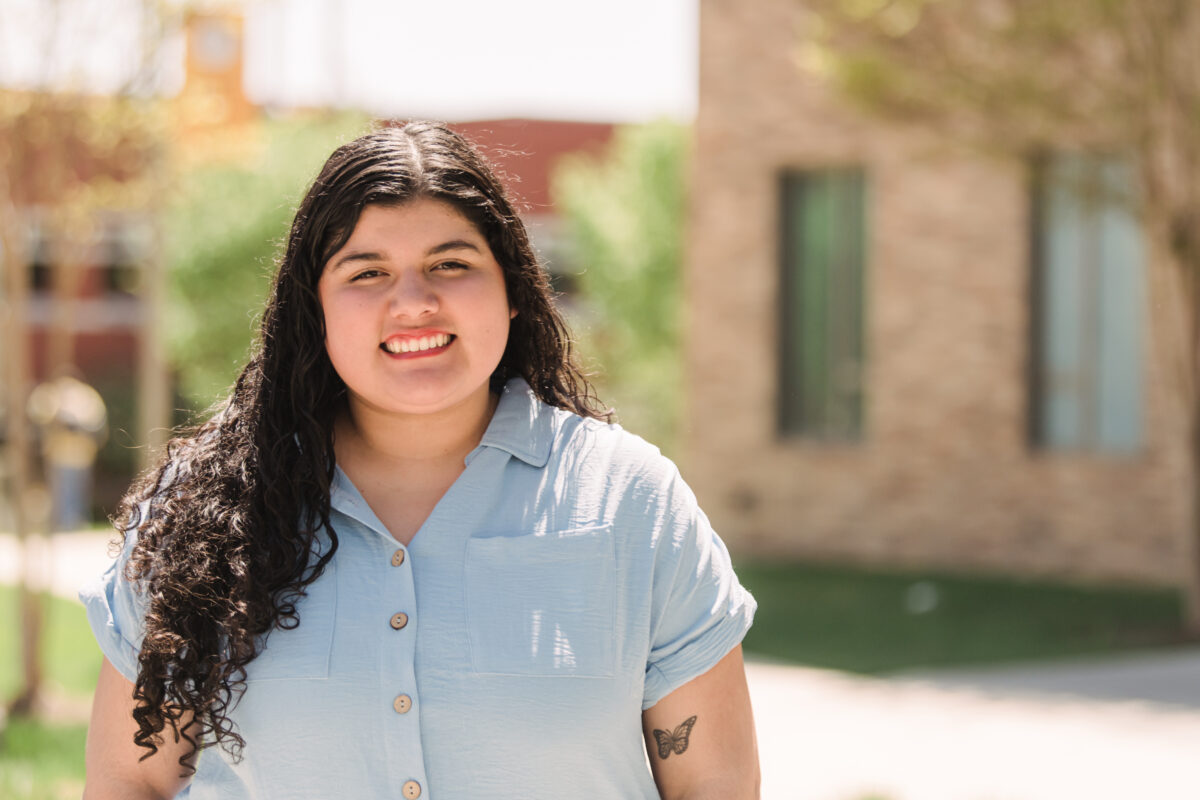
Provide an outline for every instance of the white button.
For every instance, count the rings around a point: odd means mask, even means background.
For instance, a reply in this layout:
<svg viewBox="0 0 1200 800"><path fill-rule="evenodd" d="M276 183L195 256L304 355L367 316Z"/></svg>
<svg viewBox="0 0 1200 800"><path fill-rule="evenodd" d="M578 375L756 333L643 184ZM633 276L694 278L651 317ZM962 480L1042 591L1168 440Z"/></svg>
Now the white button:
<svg viewBox="0 0 1200 800"><path fill-rule="evenodd" d="M411 697L405 694L400 694L395 699L393 705L394 709L397 713L404 714L408 712L411 709L412 703Z"/></svg>
<svg viewBox="0 0 1200 800"><path fill-rule="evenodd" d="M422 789L419 783L410 779L402 785L402 795L409 800L415 800L420 797Z"/></svg>
<svg viewBox="0 0 1200 800"><path fill-rule="evenodd" d="M394 629L399 630L405 627L408 623L408 615L403 612L398 612L391 617L390 624Z"/></svg>

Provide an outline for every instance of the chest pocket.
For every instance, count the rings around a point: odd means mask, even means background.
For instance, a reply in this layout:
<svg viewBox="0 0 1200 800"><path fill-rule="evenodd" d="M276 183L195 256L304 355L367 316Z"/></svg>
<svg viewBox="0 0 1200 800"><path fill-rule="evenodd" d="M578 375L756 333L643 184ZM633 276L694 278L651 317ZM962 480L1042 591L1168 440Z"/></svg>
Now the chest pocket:
<svg viewBox="0 0 1200 800"><path fill-rule="evenodd" d="M561 677L608 677L614 674L615 654L616 587L614 537L610 526L514 536L493 536L468 539L465 563L466 602L472 667L476 673Z"/></svg>
<svg viewBox="0 0 1200 800"><path fill-rule="evenodd" d="M295 602L300 624L292 629L277 628L270 632L260 653L247 667L247 683L272 680L301 679L325 679L329 674L336 614L337 594L337 558L327 565L321 577L307 587L307 595Z"/></svg>

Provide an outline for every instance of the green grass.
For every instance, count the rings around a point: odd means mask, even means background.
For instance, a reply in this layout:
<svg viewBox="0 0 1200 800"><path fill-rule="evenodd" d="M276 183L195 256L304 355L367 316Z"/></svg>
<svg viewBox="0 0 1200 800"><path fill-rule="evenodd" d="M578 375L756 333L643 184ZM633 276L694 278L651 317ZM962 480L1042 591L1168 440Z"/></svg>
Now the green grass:
<svg viewBox="0 0 1200 800"><path fill-rule="evenodd" d="M86 739L86 724L82 721L66 722L9 718L0 734L0 798L7 800L62 800L81 797L84 783L84 747ZM84 610L78 603L43 594L40 599L44 622L42 649L46 691L86 697L93 691L101 662L101 655L88 626ZM20 682L18 601L15 587L0 585L0 700L8 700L16 693Z"/></svg>
<svg viewBox="0 0 1200 800"><path fill-rule="evenodd" d="M52 690L86 696L94 689L101 662L101 655L87 623L84 610L78 603L44 594L41 598L44 621L42 650L46 681ZM0 586L0 698L9 699L17 689L20 681L19 642L19 615L16 589L10 586Z"/></svg>
<svg viewBox="0 0 1200 800"><path fill-rule="evenodd" d="M86 738L86 724L58 724L27 720L10 720L0 735L0 797L15 800L62 800L81 797L84 784L84 768L83 755Z"/></svg>
<svg viewBox="0 0 1200 800"><path fill-rule="evenodd" d="M760 603L755 622L744 643L746 653L774 660L876 675L908 668L1034 660L1144 648L1181 643L1181 601L1176 590L1150 588L1083 586L978 576L961 576L915 572L889 572L814 565L744 563L737 568L738 576ZM909 602L925 611L913 614Z"/></svg>

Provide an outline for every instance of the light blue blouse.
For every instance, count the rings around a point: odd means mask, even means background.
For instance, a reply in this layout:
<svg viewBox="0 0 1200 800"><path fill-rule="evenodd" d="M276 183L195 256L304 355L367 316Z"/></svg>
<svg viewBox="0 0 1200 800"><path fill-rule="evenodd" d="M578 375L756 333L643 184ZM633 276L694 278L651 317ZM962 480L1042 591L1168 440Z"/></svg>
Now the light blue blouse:
<svg viewBox="0 0 1200 800"><path fill-rule="evenodd" d="M298 606L300 626L271 632L261 654L248 667L247 689L230 716L247 742L240 761L216 747L203 750L186 796L193 800L259 798L398 798L440 800L487 798L658 798L642 747L641 712L712 666L741 641L752 621L756 602L737 582L728 555L673 464L643 440L619 428L544 405L520 379L509 382L481 444L466 458L466 468L407 547L398 545L340 469L332 491L332 523L341 544L332 562ZM101 649L118 671L134 680L145 605L142 596L121 576L129 547L99 582L80 593Z"/></svg>

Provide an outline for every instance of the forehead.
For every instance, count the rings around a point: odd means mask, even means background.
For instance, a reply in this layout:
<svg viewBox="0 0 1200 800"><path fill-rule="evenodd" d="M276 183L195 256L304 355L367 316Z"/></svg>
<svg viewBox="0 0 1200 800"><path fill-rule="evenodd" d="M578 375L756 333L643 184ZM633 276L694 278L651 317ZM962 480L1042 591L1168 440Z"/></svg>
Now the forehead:
<svg viewBox="0 0 1200 800"><path fill-rule="evenodd" d="M443 232L452 231L459 235L470 234L483 239L482 234L473 222L452 203L436 198L421 197L395 204L387 203L374 203L364 206L350 234L349 240L366 235L381 235L396 234L415 239L435 238Z"/></svg>
<svg viewBox="0 0 1200 800"><path fill-rule="evenodd" d="M374 203L364 206L353 228L337 248L325 257L319 274L324 274L338 265L353 260L384 260L392 258L414 258L446 250L453 242L494 257L488 240L471 220L452 203L434 198L422 197L399 203Z"/></svg>

